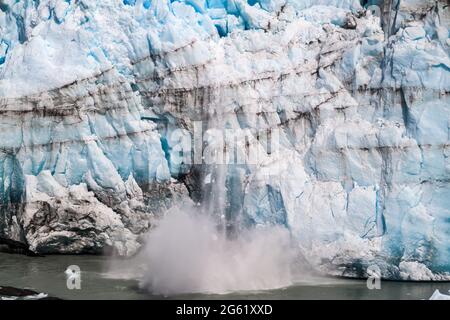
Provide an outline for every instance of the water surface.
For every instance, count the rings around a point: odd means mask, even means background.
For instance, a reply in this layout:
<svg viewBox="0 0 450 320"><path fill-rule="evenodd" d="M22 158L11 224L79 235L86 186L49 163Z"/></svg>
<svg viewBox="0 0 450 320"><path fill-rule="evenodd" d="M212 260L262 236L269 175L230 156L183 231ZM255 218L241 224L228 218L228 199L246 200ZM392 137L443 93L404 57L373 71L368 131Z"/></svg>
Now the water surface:
<svg viewBox="0 0 450 320"><path fill-rule="evenodd" d="M139 289L138 281L134 280L113 279L105 275L110 267L110 258L99 256L62 256L30 257L19 255L0 253L0 285L31 289L64 299L166 299L273 299L428 299L437 288L443 293L447 293L450 288L450 283L431 283L382 281L380 290L368 290L364 280L357 280L323 277L313 277L286 288L257 292L238 292L222 295L200 294L194 294L165 297L154 295ZM72 265L78 265L82 271L82 279L81 290L67 290L65 270Z"/></svg>

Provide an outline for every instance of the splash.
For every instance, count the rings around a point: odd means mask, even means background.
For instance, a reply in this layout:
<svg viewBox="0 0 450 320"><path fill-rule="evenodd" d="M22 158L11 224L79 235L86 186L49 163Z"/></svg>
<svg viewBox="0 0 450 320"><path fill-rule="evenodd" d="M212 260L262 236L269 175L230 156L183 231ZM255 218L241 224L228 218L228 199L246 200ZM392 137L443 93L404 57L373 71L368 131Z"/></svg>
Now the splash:
<svg viewBox="0 0 450 320"><path fill-rule="evenodd" d="M296 262L295 251L292 247L289 232L284 228L279 226L254 228L233 238L228 237L218 229L215 220L210 216L196 213L195 207L182 211L173 208L161 221L159 225L147 235L145 247L130 263L136 267L133 272L138 273L133 276L140 279L140 286L153 294L170 295L189 293L213 293L222 294L231 292L251 290L255 291L285 287L293 284L296 274L295 270Z"/></svg>

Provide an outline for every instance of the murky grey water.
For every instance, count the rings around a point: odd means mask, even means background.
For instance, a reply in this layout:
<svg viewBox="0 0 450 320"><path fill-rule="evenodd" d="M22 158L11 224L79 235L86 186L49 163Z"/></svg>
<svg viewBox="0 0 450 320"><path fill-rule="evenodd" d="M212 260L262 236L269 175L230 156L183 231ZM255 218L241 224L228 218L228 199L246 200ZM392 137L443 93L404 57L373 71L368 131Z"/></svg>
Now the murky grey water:
<svg viewBox="0 0 450 320"><path fill-rule="evenodd" d="M40 292L44 292L56 297L67 299L161 299L165 297L152 295L139 289L137 281L111 279L105 276L109 265L108 258L97 256L49 256L40 258L0 253L0 286L12 286L22 288L30 288ZM382 281L380 290L368 290L365 281L322 277L316 277L287 288L258 292L239 292L223 295L194 294L170 297L172 299L180 298L185 299L428 299L437 288L443 293L447 293L450 288L450 283L422 283ZM81 290L67 290L65 271L69 265L78 265L82 271L82 279Z"/></svg>

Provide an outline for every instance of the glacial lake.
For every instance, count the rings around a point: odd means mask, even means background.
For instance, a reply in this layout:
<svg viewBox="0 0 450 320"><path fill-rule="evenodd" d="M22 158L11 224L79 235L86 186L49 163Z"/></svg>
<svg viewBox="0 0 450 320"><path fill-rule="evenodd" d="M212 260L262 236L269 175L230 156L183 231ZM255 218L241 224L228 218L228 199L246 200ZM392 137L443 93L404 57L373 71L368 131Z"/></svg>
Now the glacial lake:
<svg viewBox="0 0 450 320"><path fill-rule="evenodd" d="M19 288L29 288L39 292L44 292L52 296L64 299L139 299L165 299L166 297L151 294L140 289L137 280L129 280L113 279L107 276L111 258L99 256L62 256L30 257L19 255L0 253L0 286L11 286ZM313 277L286 288L256 292L238 292L220 295L202 294L191 294L167 297L170 299L428 299L437 288L442 293L447 293L450 288L450 282L432 283L382 281L380 290L368 290L365 281L325 277ZM81 290L71 290L67 289L65 270L73 264L81 267Z"/></svg>

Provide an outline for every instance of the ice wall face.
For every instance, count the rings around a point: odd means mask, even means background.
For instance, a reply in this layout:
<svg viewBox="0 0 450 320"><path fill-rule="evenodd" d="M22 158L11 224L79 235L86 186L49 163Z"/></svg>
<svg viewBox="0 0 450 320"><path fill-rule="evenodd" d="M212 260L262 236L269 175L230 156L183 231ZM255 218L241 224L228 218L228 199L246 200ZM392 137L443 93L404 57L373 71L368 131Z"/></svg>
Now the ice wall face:
<svg viewBox="0 0 450 320"><path fill-rule="evenodd" d="M202 201L201 185L208 177L200 166L190 165L191 150L177 129L183 128L189 138L198 122L209 129L212 119L220 118L224 128L232 130L224 145L216 146L213 132L204 132L208 144L218 150L236 148L239 154L259 154L254 162L226 171L230 211L237 210L247 224L283 224L291 230L307 260L316 267L330 273L351 276L363 275L371 264L379 267L386 278L423 280L448 278L450 270L448 155L449 124L448 117L450 81L449 34L450 15L447 1L354 1L350 0L226 1L81 1L0 1L0 60L2 196L1 238L14 240L40 252L97 252L107 245L126 255L138 249L138 235L147 228L149 205L162 193L176 198L184 189L170 178L184 182L195 201ZM149 209L154 213L169 205L168 201ZM267 148L267 132L272 134L272 148ZM71 245L64 246L66 239L75 239Z"/></svg>
<svg viewBox="0 0 450 320"><path fill-rule="evenodd" d="M140 96L133 91L128 80L103 56L97 57L103 51L95 45L94 30L90 33L82 27L91 17L83 12L88 4L63 2L3 1L0 21L2 42L8 44L8 53L1 67L0 102L2 147L0 156L2 209L0 238L5 242L25 243L32 251L74 253L81 252L98 253L107 248L124 255L133 254L139 246L138 235L148 229L152 212L157 212L170 202L171 192L179 187L171 184L169 170L155 124L141 119L143 111Z"/></svg>

